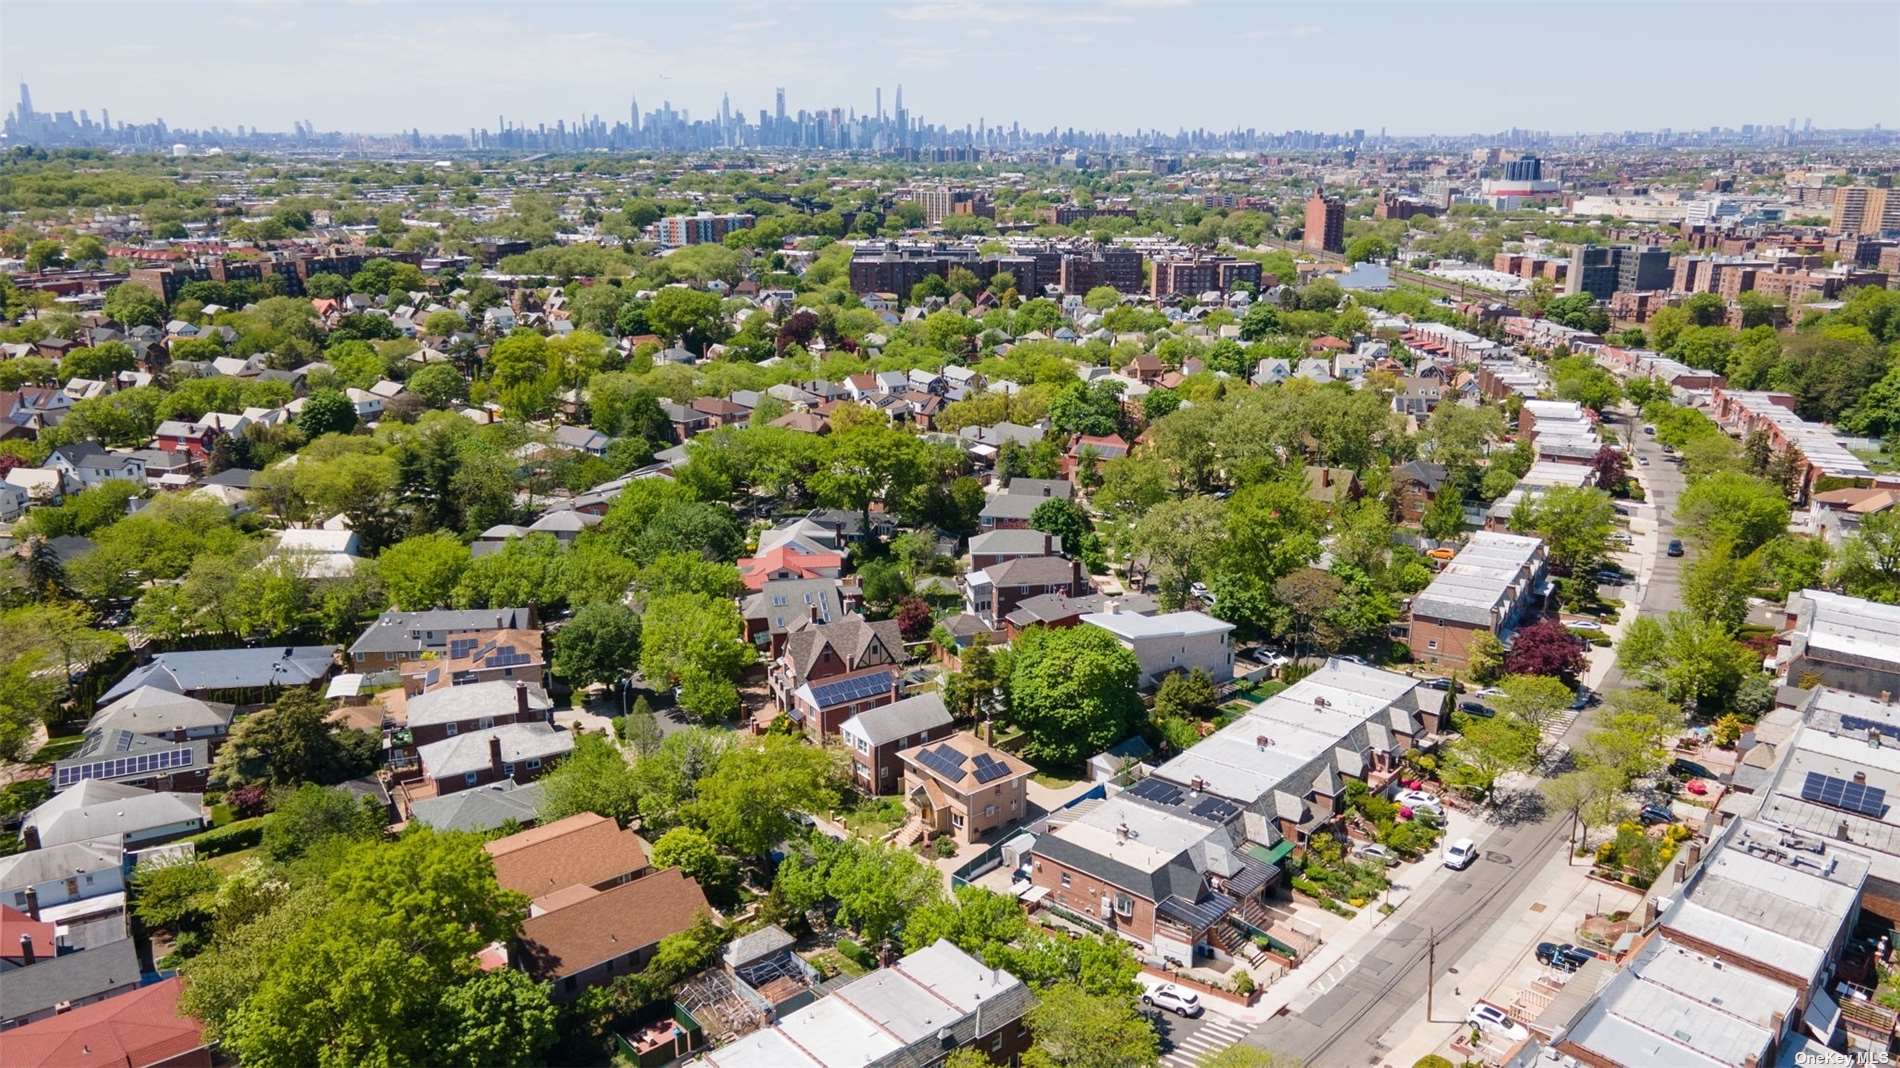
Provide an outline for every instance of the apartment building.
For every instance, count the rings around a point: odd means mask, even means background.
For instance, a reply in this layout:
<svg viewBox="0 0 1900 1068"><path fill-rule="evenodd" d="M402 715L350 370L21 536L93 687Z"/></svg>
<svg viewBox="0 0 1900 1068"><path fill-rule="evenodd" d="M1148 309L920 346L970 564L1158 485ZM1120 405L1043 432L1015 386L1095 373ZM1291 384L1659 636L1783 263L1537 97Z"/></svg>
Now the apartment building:
<svg viewBox="0 0 1900 1068"><path fill-rule="evenodd" d="M753 227L756 219L752 214L699 212L691 215L677 215L664 217L656 223L659 245L670 248L701 244L720 244L728 234Z"/></svg>
<svg viewBox="0 0 1900 1068"><path fill-rule="evenodd" d="M1809 589L1788 596L1784 632L1780 638L1777 661L1789 685L1806 688L1818 685L1864 695L1900 696L1900 606L1889 605L1823 590Z"/></svg>
<svg viewBox="0 0 1900 1068"><path fill-rule="evenodd" d="M1216 291L1225 293L1244 282L1258 289L1262 276L1260 263L1223 256L1189 256L1157 256L1152 262L1150 298L1158 301L1177 296L1198 296L1203 293Z"/></svg>
<svg viewBox="0 0 1900 1068"><path fill-rule="evenodd" d="M1327 197L1322 187L1315 186L1314 193L1306 200L1302 244L1308 250L1337 253L1345 251L1344 235L1345 205L1343 200Z"/></svg>
<svg viewBox="0 0 1900 1068"><path fill-rule="evenodd" d="M1483 531L1476 533L1452 561L1412 600L1407 639L1415 659L1457 667L1469 663L1470 646L1479 632L1506 638L1519 623L1540 610L1547 594L1547 550L1539 538Z"/></svg>
<svg viewBox="0 0 1900 1068"><path fill-rule="evenodd" d="M1838 233L1877 236L1890 232L1900 232L1900 194L1889 187L1847 186L1836 189L1830 225L1830 229Z"/></svg>

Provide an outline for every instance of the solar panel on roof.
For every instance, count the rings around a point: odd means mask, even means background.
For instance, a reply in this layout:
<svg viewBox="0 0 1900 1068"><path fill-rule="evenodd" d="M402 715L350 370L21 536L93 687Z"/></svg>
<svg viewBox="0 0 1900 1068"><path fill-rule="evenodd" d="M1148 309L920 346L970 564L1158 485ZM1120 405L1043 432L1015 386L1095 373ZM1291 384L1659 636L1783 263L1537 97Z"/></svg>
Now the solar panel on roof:
<svg viewBox="0 0 1900 1068"><path fill-rule="evenodd" d="M978 783L987 783L1009 775L1010 769L1005 763L990 761L986 763L978 764L974 772L975 777Z"/></svg>
<svg viewBox="0 0 1900 1068"><path fill-rule="evenodd" d="M1176 785L1157 778L1147 778L1130 790L1134 796L1166 805L1174 805L1183 795L1184 791Z"/></svg>
<svg viewBox="0 0 1900 1068"><path fill-rule="evenodd" d="M1808 772L1802 787L1801 796L1804 800L1878 819L1885 812L1884 789L1873 787L1817 772Z"/></svg>
<svg viewBox="0 0 1900 1068"><path fill-rule="evenodd" d="M1900 738L1900 725L1853 715L1842 715L1840 719L1843 728L1850 731L1867 730L1873 730L1889 737Z"/></svg>
<svg viewBox="0 0 1900 1068"><path fill-rule="evenodd" d="M918 752L918 762L950 782L959 782L965 773L961 766L962 760L961 755L948 750L934 750L926 748ZM956 756L954 763L946 753Z"/></svg>
<svg viewBox="0 0 1900 1068"><path fill-rule="evenodd" d="M130 732L123 732L119 735L115 748L116 751L128 751L132 744L134 737Z"/></svg>

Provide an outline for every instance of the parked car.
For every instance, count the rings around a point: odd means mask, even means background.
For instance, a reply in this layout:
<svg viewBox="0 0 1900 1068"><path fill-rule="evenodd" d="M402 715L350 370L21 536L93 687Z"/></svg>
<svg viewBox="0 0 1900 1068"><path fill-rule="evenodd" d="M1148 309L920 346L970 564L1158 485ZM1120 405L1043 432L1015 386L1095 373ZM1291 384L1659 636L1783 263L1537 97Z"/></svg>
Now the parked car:
<svg viewBox="0 0 1900 1068"><path fill-rule="evenodd" d="M1648 826L1654 826L1674 823L1678 820L1671 808L1658 804L1650 804L1644 806L1639 813L1639 821Z"/></svg>
<svg viewBox="0 0 1900 1068"><path fill-rule="evenodd" d="M1637 462L1639 466L1649 466L1649 461L1647 457L1639 455L1637 458Z"/></svg>
<svg viewBox="0 0 1900 1068"><path fill-rule="evenodd" d="M1162 1008L1188 1018L1199 1017L1205 1010L1196 993L1181 988L1171 983L1163 983L1146 991L1142 996L1141 1001L1146 1006Z"/></svg>
<svg viewBox="0 0 1900 1068"><path fill-rule="evenodd" d="M1464 699L1459 702L1458 710L1468 715L1484 718L1492 718L1495 714L1494 710L1480 701L1472 699Z"/></svg>
<svg viewBox="0 0 1900 1068"><path fill-rule="evenodd" d="M1447 691L1451 689L1454 680L1447 677L1435 677L1422 680L1421 685L1426 688L1442 691Z"/></svg>
<svg viewBox="0 0 1900 1068"><path fill-rule="evenodd" d="M1400 862L1399 857L1386 847L1376 843L1361 843L1352 849L1352 855L1360 860L1380 862L1387 867L1397 866Z"/></svg>
<svg viewBox="0 0 1900 1068"><path fill-rule="evenodd" d="M1418 810L1426 810L1442 816L1443 806L1439 799L1431 794L1420 790L1405 790L1398 793L1393 799L1398 806Z"/></svg>
<svg viewBox="0 0 1900 1068"><path fill-rule="evenodd" d="M1461 870L1470 866L1476 858L1477 848L1474 841L1467 837L1452 842L1445 850L1443 862L1446 867L1455 870Z"/></svg>
<svg viewBox="0 0 1900 1068"><path fill-rule="evenodd" d="M1504 1010L1483 1001L1473 1006L1467 1017L1467 1023L1489 1034L1512 1041L1523 1041L1529 1037L1528 1030L1509 1016Z"/></svg>
<svg viewBox="0 0 1900 1068"><path fill-rule="evenodd" d="M1190 585L1190 594L1200 600L1211 604L1214 599L1214 596L1208 587L1201 583L1197 582Z"/></svg>
<svg viewBox="0 0 1900 1068"><path fill-rule="evenodd" d="M1652 425L1645 425L1643 430L1646 435L1654 436L1656 433L1656 428Z"/></svg>
<svg viewBox="0 0 1900 1068"><path fill-rule="evenodd" d="M1605 630L1601 623L1594 619L1583 618L1565 621L1565 626L1573 630L1594 631L1600 631Z"/></svg>
<svg viewBox="0 0 1900 1068"><path fill-rule="evenodd" d="M1681 557L1685 554L1683 544L1680 539L1672 539L1667 546L1667 555L1671 557Z"/></svg>
<svg viewBox="0 0 1900 1068"><path fill-rule="evenodd" d="M1578 969L1598 955L1593 951L1567 943L1563 944L1548 942L1540 942L1536 948L1536 958L1539 962L1561 971L1570 972Z"/></svg>

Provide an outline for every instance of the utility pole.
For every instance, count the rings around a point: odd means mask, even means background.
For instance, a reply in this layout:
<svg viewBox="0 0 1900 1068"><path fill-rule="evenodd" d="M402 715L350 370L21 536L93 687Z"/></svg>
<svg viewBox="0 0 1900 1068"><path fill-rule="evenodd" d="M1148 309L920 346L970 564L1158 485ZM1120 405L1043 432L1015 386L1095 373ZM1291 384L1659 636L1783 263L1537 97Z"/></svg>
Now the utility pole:
<svg viewBox="0 0 1900 1068"><path fill-rule="evenodd" d="M1433 1008L1433 996L1435 984L1435 928L1428 926L1428 975L1426 1005L1427 1011L1426 1022L1430 1023L1434 1017Z"/></svg>

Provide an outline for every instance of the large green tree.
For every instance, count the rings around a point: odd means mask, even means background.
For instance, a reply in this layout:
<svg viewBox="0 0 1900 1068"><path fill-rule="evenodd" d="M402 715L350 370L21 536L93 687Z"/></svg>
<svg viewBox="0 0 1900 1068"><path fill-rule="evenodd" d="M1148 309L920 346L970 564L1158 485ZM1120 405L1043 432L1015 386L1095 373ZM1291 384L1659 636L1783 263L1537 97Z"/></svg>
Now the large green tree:
<svg viewBox="0 0 1900 1068"><path fill-rule="evenodd" d="M1143 720L1143 707L1136 691L1141 679L1141 669L1133 654L1106 632L1092 626L1060 629L1031 628L1015 640L1010 689L1011 720L1026 733L1029 752L1036 758L1070 766L1125 739Z"/></svg>

